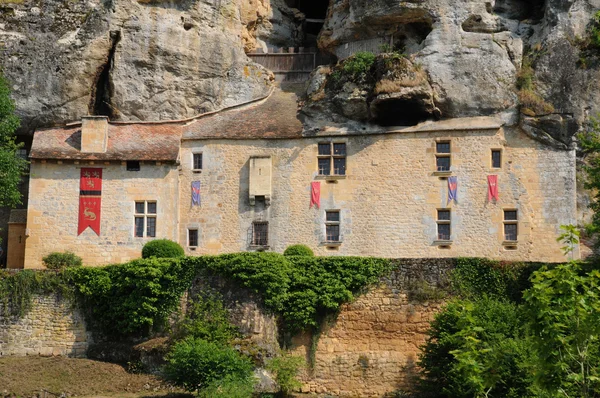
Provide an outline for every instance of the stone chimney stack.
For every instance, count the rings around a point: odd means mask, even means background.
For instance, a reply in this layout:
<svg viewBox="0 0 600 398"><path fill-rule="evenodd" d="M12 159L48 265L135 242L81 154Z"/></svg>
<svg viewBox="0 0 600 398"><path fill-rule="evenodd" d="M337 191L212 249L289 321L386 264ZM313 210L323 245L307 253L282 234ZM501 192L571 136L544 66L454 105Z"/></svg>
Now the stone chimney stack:
<svg viewBox="0 0 600 398"><path fill-rule="evenodd" d="M82 118L81 141L81 152L88 153L105 153L107 149L108 135L108 116L86 116Z"/></svg>

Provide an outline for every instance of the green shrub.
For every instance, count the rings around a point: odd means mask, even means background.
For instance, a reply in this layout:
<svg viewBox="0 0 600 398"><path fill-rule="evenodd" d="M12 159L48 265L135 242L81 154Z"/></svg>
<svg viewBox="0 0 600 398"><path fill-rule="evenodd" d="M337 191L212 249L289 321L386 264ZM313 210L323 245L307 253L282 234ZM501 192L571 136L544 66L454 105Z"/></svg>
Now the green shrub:
<svg viewBox="0 0 600 398"><path fill-rule="evenodd" d="M165 324L170 314L178 307L182 294L190 287L196 270L183 267L179 259L162 259L153 258L136 260L128 263L95 268L80 267L67 269L68 276L86 308L90 311L90 323L109 336L126 336L130 334L147 335L150 331L159 329Z"/></svg>
<svg viewBox="0 0 600 398"><path fill-rule="evenodd" d="M314 252L309 247L305 245L298 244L296 245L292 245L287 247L284 252L284 256L314 256Z"/></svg>
<svg viewBox="0 0 600 398"><path fill-rule="evenodd" d="M149 242L145 244L142 250L142 257L144 259L153 257L160 258L174 258L183 257L185 254L184 250L178 243L165 239L157 239Z"/></svg>
<svg viewBox="0 0 600 398"><path fill-rule="evenodd" d="M229 322L229 312L224 307L221 298L215 295L211 295L206 293L201 293L193 299L194 301L186 317L177 327L176 338L180 339L188 336L201 339L223 345L226 345L236 338L240 337L239 330Z"/></svg>
<svg viewBox="0 0 600 398"><path fill-rule="evenodd" d="M365 79L368 75L370 73L371 69L375 62L376 57L373 53L369 52L357 52L352 56L344 61L343 64L342 69L345 75L349 76L353 81L358 82Z"/></svg>
<svg viewBox="0 0 600 398"><path fill-rule="evenodd" d="M533 356L531 345L524 335L524 315L519 306L510 302L487 298L476 301L460 300L451 302L437 315L431 325L428 339L422 350L419 365L423 370L423 380L419 387L422 393L441 398L502 397L510 397L514 398L539 396L532 392L533 378L528 364Z"/></svg>
<svg viewBox="0 0 600 398"><path fill-rule="evenodd" d="M274 358L269 361L266 366L267 370L275 374L275 380L279 386L282 393L286 396L291 392L302 387L302 384L297 377L300 370L305 364L304 358L297 356L293 356L287 353L282 355Z"/></svg>
<svg viewBox="0 0 600 398"><path fill-rule="evenodd" d="M205 389L201 390L197 397L201 398L249 398L253 397L255 380L239 379L228 377L227 378L215 381L209 384Z"/></svg>
<svg viewBox="0 0 600 398"><path fill-rule="evenodd" d="M213 383L220 380L229 378L250 383L253 369L252 363L231 347L225 347L200 339L189 337L176 344L166 358L167 362L165 373L168 379L190 391L207 388Z"/></svg>
<svg viewBox="0 0 600 398"><path fill-rule="evenodd" d="M82 265L82 259L78 256L71 252L67 251L62 253L60 252L54 252L49 254L42 259L45 266L49 269L57 270L62 269L68 267L76 267Z"/></svg>

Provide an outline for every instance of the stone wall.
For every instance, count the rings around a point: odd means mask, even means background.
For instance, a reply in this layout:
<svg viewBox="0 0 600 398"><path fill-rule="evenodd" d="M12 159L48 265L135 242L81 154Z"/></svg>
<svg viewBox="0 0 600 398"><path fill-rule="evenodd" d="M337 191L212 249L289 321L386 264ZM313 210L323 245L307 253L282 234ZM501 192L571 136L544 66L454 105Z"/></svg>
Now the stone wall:
<svg viewBox="0 0 600 398"><path fill-rule="evenodd" d="M31 355L84 357L92 336L88 333L82 313L73 306L71 302L55 294L49 295L34 295L32 309L22 317L0 315L0 356L14 355L18 356ZM4 308L0 308L0 314L4 314Z"/></svg>
<svg viewBox="0 0 600 398"><path fill-rule="evenodd" d="M154 162L141 162L140 171L128 171L125 162L85 162L84 166L72 162L37 162L31 164L31 187L29 196L28 219L27 227L30 233L26 240L25 259L25 268L42 268L42 258L51 252L60 251L71 251L83 258L84 265L98 265L125 262L141 256L141 250L144 244L154 238L134 237L134 205L136 201L153 201L157 203L156 227L156 238L176 239L178 202L177 202L178 182L177 166L166 164L158 165ZM86 167L98 167L103 169L101 225L100 237L90 227L77 236L78 228L80 178L80 167Z"/></svg>
<svg viewBox="0 0 600 398"><path fill-rule="evenodd" d="M209 140L183 141L181 153L180 227L179 242L186 247L188 229L198 229L198 248L185 248L190 255L251 251L252 221L268 221L269 250L283 252L288 245L300 243L310 246L317 255L352 255L396 258L409 257L484 257L495 259L526 261L563 261L564 257L556 240L561 224L576 224L575 152L551 148L530 138L517 128L500 128L467 119L460 123L429 125L416 130L406 129L395 133L355 136L330 134L322 137L284 140ZM269 206L259 201L252 207L249 198L249 159L255 156L270 156L272 160L272 193ZM331 181L318 175L317 149L320 142L347 143L347 175ZM437 176L435 160L436 141L451 142L452 174L458 178L458 197L456 202L447 203L447 176ZM325 210L340 210L342 244L333 248L325 242ZM505 209L518 209L518 244L504 245L503 217ZM437 241L437 209L451 210L451 244L441 245ZM498 175L499 202L487 201L487 176ZM202 206L191 207L189 186L194 179L201 182ZM312 181L321 181L321 208L309 208ZM200 174L192 170L192 153L203 153L203 169ZM491 168L491 149L502 150L501 168Z"/></svg>

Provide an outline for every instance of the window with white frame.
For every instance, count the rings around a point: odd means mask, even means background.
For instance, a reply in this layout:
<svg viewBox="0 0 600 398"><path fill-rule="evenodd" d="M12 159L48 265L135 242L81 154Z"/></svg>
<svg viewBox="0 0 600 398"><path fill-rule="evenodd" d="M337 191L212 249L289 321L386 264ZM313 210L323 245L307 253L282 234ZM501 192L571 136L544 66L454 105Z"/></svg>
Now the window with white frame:
<svg viewBox="0 0 600 398"><path fill-rule="evenodd" d="M518 211L513 209L504 210L504 241L517 241L518 235Z"/></svg>
<svg viewBox="0 0 600 398"><path fill-rule="evenodd" d="M135 237L156 237L157 201L136 201L135 204L134 227L135 231L134 230Z"/></svg>
<svg viewBox="0 0 600 398"><path fill-rule="evenodd" d="M194 153L192 157L192 168L195 172L196 171L202 170L203 166L203 154L201 153Z"/></svg>
<svg viewBox="0 0 600 398"><path fill-rule="evenodd" d="M451 145L450 141L437 141L436 144L436 171L441 172L449 172L451 167Z"/></svg>
<svg viewBox="0 0 600 398"><path fill-rule="evenodd" d="M340 242L340 225L341 221L340 216L340 210L328 210L325 212L326 217L325 222L326 242Z"/></svg>
<svg viewBox="0 0 600 398"><path fill-rule="evenodd" d="M441 209L437 211L437 240L442 241L449 241L451 234L451 211L448 209Z"/></svg>
<svg viewBox="0 0 600 398"><path fill-rule="evenodd" d="M342 176L346 175L346 143L335 143L329 142L327 143L318 143L318 174L324 176L335 175Z"/></svg>

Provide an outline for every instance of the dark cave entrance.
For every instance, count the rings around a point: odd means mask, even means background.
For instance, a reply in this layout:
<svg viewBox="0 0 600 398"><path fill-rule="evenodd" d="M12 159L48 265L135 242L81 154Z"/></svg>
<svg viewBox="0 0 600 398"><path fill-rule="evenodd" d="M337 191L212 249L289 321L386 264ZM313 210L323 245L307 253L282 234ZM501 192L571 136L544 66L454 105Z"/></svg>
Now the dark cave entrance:
<svg viewBox="0 0 600 398"><path fill-rule="evenodd" d="M117 113L112 103L112 99L114 92L114 86L112 82L111 73L113 65L116 48L121 38L121 34L120 31L114 31L110 33L111 45L106 63L100 67L97 79L92 91L92 96L90 104L90 114L98 116L108 116L111 120L117 118Z"/></svg>
<svg viewBox="0 0 600 398"><path fill-rule="evenodd" d="M377 102L371 105L373 119L371 120L376 124L387 127L392 126L413 126L425 121L433 118L431 112L427 110L425 104L417 99L388 99Z"/></svg>
<svg viewBox="0 0 600 398"><path fill-rule="evenodd" d="M545 9L545 0L497 0L492 11L498 15L507 18L521 21L526 20L531 20L535 21L540 20L544 17Z"/></svg>
<svg viewBox="0 0 600 398"><path fill-rule="evenodd" d="M305 35L305 39L303 45L306 47L317 47L317 39L319 34L323 27L327 14L329 3L329 1L323 0L286 0L288 6L296 8L306 15L306 17L303 28Z"/></svg>

